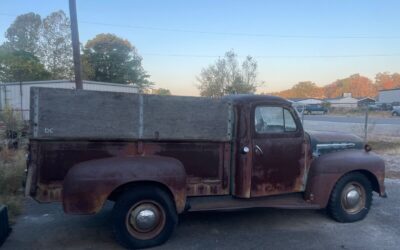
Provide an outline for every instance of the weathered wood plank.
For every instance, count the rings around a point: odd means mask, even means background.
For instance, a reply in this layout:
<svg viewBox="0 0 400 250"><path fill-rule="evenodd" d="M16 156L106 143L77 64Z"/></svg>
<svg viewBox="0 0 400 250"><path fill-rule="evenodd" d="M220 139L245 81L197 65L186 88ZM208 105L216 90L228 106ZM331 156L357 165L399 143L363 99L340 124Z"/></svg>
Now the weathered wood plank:
<svg viewBox="0 0 400 250"><path fill-rule="evenodd" d="M227 103L220 100L208 98L185 97L179 96L168 96L144 95L144 109L143 138L182 139L218 139L229 140L228 132L227 128L229 115L228 111L229 107Z"/></svg>
<svg viewBox="0 0 400 250"><path fill-rule="evenodd" d="M38 98L36 110L38 118L36 127L36 138L49 138L53 137L62 138L114 138L118 139L127 138L138 138L138 132L137 128L139 124L138 113L136 107L138 107L138 95L126 93L105 92L97 91L74 90L43 88L38 88L37 93L33 87L31 101L35 102L35 95L37 94ZM35 126L32 131L35 131Z"/></svg>
<svg viewBox="0 0 400 250"><path fill-rule="evenodd" d="M48 88L31 88L31 125L33 138L67 138L104 139L145 139L168 140L186 140L190 139L227 141L231 139L230 123L231 108L228 102L218 99L191 97L147 95L80 90L72 90Z"/></svg>

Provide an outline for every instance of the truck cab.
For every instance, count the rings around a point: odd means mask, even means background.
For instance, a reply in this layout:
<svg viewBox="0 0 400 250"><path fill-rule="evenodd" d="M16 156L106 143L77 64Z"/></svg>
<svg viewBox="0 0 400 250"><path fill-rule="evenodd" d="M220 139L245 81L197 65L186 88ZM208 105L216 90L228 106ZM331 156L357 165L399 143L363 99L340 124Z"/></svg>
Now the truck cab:
<svg viewBox="0 0 400 250"><path fill-rule="evenodd" d="M332 218L340 222L351 222L363 219L370 209L373 191L385 197L384 178L384 163L359 137L349 134L331 132L305 131L295 110L289 101L278 97L261 95L234 95L215 100L196 98L192 99L177 97L157 97L146 95L120 96L109 99L140 100L135 103L139 106L138 131L146 136L146 128L150 128L149 137L128 133L129 138L105 138L103 132L100 137L90 132L90 136L76 131L71 137L69 128L85 126L85 119L92 114L90 110L69 114L71 107L65 109L65 105L35 106L35 102L42 103L51 100L59 101L63 95L67 98L78 98L71 105L78 105L82 95L91 95L94 100L96 93L63 91L47 90L34 90L38 94L33 93L32 129L26 193L40 202L62 202L65 213L82 214L93 214L101 209L106 200L114 201L113 218L113 227L117 240L126 248L143 248L161 244L169 238L178 221L178 215L183 212L258 207L326 209ZM154 109L149 108L153 102L167 104L157 106L164 115L170 106L176 107L171 114L176 119L154 117ZM68 116L74 125L64 124ZM102 105L115 105L102 99ZM40 133L51 128L52 134ZM196 108L207 114L193 112ZM193 103L197 104L190 109L184 110ZM64 125L57 125L58 119ZM145 123L153 119L155 123Z"/></svg>

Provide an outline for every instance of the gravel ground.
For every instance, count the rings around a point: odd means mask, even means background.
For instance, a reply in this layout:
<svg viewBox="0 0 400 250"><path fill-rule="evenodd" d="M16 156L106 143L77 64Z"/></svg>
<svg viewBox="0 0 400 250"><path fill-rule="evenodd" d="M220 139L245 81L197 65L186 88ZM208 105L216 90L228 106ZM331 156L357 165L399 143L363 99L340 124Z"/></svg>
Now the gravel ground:
<svg viewBox="0 0 400 250"><path fill-rule="evenodd" d="M387 177L392 178L400 179L400 155L382 154L379 155L385 160L386 174Z"/></svg>
<svg viewBox="0 0 400 250"><path fill-rule="evenodd" d="M398 216L400 212L400 180L387 180L386 184L389 197L385 199L375 196L372 208L367 218L359 222L347 224L338 223L328 218L323 210L291 210L269 209L255 209L224 212L212 212L190 213L180 216L180 224L172 238L165 244L154 249L291 249L386 249L399 249L400 241L400 220ZM26 206L24 214L19 218L10 237L2 249L6 250L15 249L121 249L115 242L110 227L110 212L113 204L108 204L101 213L91 216L81 216L65 215L62 211L60 204L39 204L31 200L26 200Z"/></svg>

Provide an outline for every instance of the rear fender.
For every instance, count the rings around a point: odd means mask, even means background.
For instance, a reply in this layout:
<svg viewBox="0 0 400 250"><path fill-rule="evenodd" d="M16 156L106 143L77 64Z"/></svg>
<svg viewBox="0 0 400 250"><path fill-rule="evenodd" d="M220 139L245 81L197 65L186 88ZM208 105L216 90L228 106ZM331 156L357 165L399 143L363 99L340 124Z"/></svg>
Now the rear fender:
<svg viewBox="0 0 400 250"><path fill-rule="evenodd" d="M98 212L112 192L118 188L127 184L141 183L145 182L154 183L166 188L174 199L178 214L183 211L186 203L186 174L183 166L181 162L173 158L153 156L134 156L132 157L115 157L88 161L80 163L72 167L67 174L63 184L62 200L65 213L82 214L92 214Z"/></svg>
<svg viewBox="0 0 400 250"><path fill-rule="evenodd" d="M338 180L344 175L350 172L358 171L366 175L371 182L374 191L378 192L381 196L385 195L384 179L385 175L385 169L384 162L380 157L373 153L362 150L345 150L343 151L335 152L326 154L319 157L314 160L311 165L305 193L305 199L310 202L318 205L322 208L326 207L328 203L332 189Z"/></svg>

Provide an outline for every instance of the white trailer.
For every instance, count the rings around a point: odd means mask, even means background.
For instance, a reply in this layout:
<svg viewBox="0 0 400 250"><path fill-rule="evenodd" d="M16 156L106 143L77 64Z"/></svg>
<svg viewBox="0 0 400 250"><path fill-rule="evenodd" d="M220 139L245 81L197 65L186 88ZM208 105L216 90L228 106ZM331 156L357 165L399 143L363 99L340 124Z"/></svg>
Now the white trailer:
<svg viewBox="0 0 400 250"><path fill-rule="evenodd" d="M18 112L21 112L21 117L25 120L29 120L30 98L30 88L33 87L61 88L64 89L75 89L75 82L68 80L51 80L49 81L38 81L20 82L0 83L0 110L2 110L6 107L9 107ZM83 81L83 89L88 90L92 90L112 92L134 93L138 92L137 88L131 85L120 84L103 82L89 81Z"/></svg>
<svg viewBox="0 0 400 250"><path fill-rule="evenodd" d="M395 88L397 89L393 89L381 90L379 92L379 102L382 103L386 103L390 104L395 103L400 103L400 88Z"/></svg>

